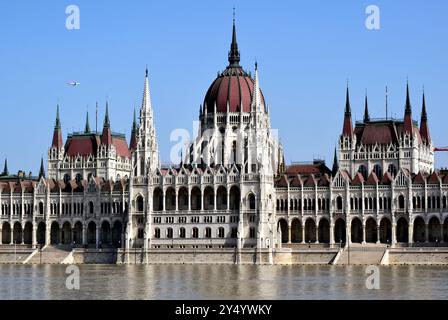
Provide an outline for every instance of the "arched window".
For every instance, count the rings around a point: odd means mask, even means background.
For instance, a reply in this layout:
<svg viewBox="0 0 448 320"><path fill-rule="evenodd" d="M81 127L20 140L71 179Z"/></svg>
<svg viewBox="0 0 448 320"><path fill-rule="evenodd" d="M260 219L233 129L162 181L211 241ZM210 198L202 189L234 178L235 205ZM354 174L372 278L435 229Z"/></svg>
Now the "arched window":
<svg viewBox="0 0 448 320"><path fill-rule="evenodd" d="M218 230L218 237L220 238L224 238L224 229L223 227L219 227Z"/></svg>
<svg viewBox="0 0 448 320"><path fill-rule="evenodd" d="M78 173L78 175L77 173L75 179L77 183L80 183L82 179L82 175Z"/></svg>
<svg viewBox="0 0 448 320"><path fill-rule="evenodd" d="M39 214L43 215L44 213L44 206L43 202L40 202L39 205Z"/></svg>
<svg viewBox="0 0 448 320"><path fill-rule="evenodd" d="M373 169L373 170L375 173L377 177L381 178L382 176L382 167L378 164L376 164Z"/></svg>
<svg viewBox="0 0 448 320"><path fill-rule="evenodd" d="M360 172L366 181L367 179L367 168L363 165L361 165L358 170L359 174Z"/></svg>
<svg viewBox="0 0 448 320"><path fill-rule="evenodd" d="M184 238L186 237L186 233L185 228L181 227L183 228L180 228L179 232L179 236L180 238Z"/></svg>
<svg viewBox="0 0 448 320"><path fill-rule="evenodd" d="M388 172L393 176L395 176L397 172L397 170L394 164L390 164L388 167Z"/></svg>
<svg viewBox="0 0 448 320"><path fill-rule="evenodd" d="M254 194L250 194L248 197L249 203L249 209L251 210L255 210L255 196Z"/></svg>
<svg viewBox="0 0 448 320"><path fill-rule="evenodd" d="M211 238L211 228L209 227L208 226L205 230L205 238Z"/></svg>
<svg viewBox="0 0 448 320"><path fill-rule="evenodd" d="M192 238L198 238L199 232L198 233L198 228L194 227L192 230Z"/></svg>
<svg viewBox="0 0 448 320"><path fill-rule="evenodd" d="M144 203L143 198L142 196L138 196L136 200L136 208L138 212L143 212L144 210Z"/></svg>
<svg viewBox="0 0 448 320"><path fill-rule="evenodd" d="M173 230L172 228L168 228L166 233L166 237L171 239L172 237L173 239Z"/></svg>
<svg viewBox="0 0 448 320"><path fill-rule="evenodd" d="M154 233L154 237L158 239L160 238L160 229L159 228L155 228Z"/></svg>
<svg viewBox="0 0 448 320"><path fill-rule="evenodd" d="M94 205L92 201L90 201L89 204L89 214L93 214L94 212Z"/></svg>
<svg viewBox="0 0 448 320"><path fill-rule="evenodd" d="M336 198L337 210L342 210L343 205L342 202L342 198L343 197L339 196Z"/></svg>
<svg viewBox="0 0 448 320"><path fill-rule="evenodd" d="M63 179L64 181L64 183L68 183L69 182L71 178L69 174L65 174Z"/></svg>
<svg viewBox="0 0 448 320"><path fill-rule="evenodd" d="M399 207L400 209L404 209L405 205L405 202L404 197L405 196L401 195L398 197Z"/></svg>

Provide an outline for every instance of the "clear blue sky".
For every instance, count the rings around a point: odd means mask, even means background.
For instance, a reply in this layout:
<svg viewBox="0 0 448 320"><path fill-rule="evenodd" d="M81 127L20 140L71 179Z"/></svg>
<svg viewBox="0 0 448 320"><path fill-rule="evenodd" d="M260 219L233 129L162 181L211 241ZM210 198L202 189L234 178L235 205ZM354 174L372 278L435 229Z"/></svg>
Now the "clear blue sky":
<svg viewBox="0 0 448 320"><path fill-rule="evenodd" d="M64 138L69 131L80 130L84 127L86 109L90 110L92 127L94 127L94 104L100 102L99 122L101 127L106 96L109 100L112 130L130 134L133 109L141 104L145 64L149 66L153 106L162 161L169 161L169 149L174 143L169 141L170 132L176 128L187 128L191 133L192 121L198 118L199 105L218 70L225 69L231 34L232 6L236 6L237 31L243 67L253 69L254 60L258 59L261 86L271 111L272 127L279 128L287 162L307 160L323 156L331 167L333 150L342 128L346 78L350 83L352 110L355 119L362 119L364 94L367 87L371 117L384 117L384 87L389 86L389 105L391 114L401 118L404 110L406 77L409 78L414 119L420 119L422 87L425 86L431 134L436 146L448 146L448 89L448 27L446 21L448 2L444 0L420 1L401 0L387 1L253 1L244 0L220 1L55 1L35 2L18 0L0 2L0 106L1 114L0 157L8 156L10 171L21 169L37 173L41 155L45 157L52 138L56 104L60 104ZM81 13L81 29L69 31L65 27L65 7L71 4L79 5ZM381 30L372 31L365 28L365 8L372 3L380 7ZM448 166L448 153L436 156L437 167ZM80 81L79 87L69 87L65 83L72 80Z"/></svg>

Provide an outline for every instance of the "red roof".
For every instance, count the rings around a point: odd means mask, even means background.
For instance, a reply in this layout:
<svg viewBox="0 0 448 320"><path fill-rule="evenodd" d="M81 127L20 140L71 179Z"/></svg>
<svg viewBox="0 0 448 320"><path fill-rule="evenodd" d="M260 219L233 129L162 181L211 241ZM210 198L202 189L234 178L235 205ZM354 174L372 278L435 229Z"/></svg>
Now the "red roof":
<svg viewBox="0 0 448 320"><path fill-rule="evenodd" d="M428 183L431 184L439 184L440 182L439 177L436 171L434 171L430 176L428 179Z"/></svg>
<svg viewBox="0 0 448 320"><path fill-rule="evenodd" d="M227 68L225 72L217 77L208 89L203 103L207 105L207 113L214 113L214 106L216 101L217 112L223 113L227 113L227 103L229 103L230 112L239 112L241 104L243 105L243 112L250 112L250 107L252 100L254 85L254 80L240 68ZM261 92L262 105L265 105L263 94Z"/></svg>
<svg viewBox="0 0 448 320"><path fill-rule="evenodd" d="M303 175L316 174L326 174L324 173L330 174L331 170L325 166L326 165L322 162L315 162L317 163L297 164L290 165L285 167L285 173L288 175L295 175L299 174Z"/></svg>
<svg viewBox="0 0 448 320"><path fill-rule="evenodd" d="M379 180L376 174L372 171L368 178L366 182L367 185L376 185L379 181Z"/></svg>
<svg viewBox="0 0 448 320"><path fill-rule="evenodd" d="M360 172L357 172L354 177L351 183L353 185L360 185L365 181L364 178Z"/></svg>
<svg viewBox="0 0 448 320"><path fill-rule="evenodd" d="M372 121L367 123L357 123L354 131L357 138L357 144L368 145L373 145L377 144L382 145L394 144L394 145L398 144L398 138L403 131L403 122L394 120L380 120L376 121ZM417 135L418 142L421 143L422 141L420 134L420 130L414 124L413 129L413 133Z"/></svg>
<svg viewBox="0 0 448 320"><path fill-rule="evenodd" d="M425 184L425 178L421 172L420 172L414 177L413 182L413 184Z"/></svg>
<svg viewBox="0 0 448 320"><path fill-rule="evenodd" d="M86 157L90 155L96 156L97 152L97 149L101 142L100 139L100 135L91 134L73 135L69 136L66 143L65 150L66 154L72 157L79 155L83 157ZM118 156L123 157L130 158L131 154L126 141L124 137L112 135L112 143L116 150Z"/></svg>

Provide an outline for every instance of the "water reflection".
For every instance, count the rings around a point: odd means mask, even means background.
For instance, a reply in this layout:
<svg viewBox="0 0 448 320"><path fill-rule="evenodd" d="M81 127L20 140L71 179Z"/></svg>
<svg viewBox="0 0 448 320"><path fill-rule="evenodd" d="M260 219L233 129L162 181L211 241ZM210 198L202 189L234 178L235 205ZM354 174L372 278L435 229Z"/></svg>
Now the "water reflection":
<svg viewBox="0 0 448 320"><path fill-rule="evenodd" d="M448 268L436 266L402 266L380 267L380 290L367 290L365 283L367 275L363 266L247 266L225 265L109 265L80 265L80 291L67 290L65 283L67 275L65 274L66 266L56 265L0 265L0 299L448 299Z"/></svg>

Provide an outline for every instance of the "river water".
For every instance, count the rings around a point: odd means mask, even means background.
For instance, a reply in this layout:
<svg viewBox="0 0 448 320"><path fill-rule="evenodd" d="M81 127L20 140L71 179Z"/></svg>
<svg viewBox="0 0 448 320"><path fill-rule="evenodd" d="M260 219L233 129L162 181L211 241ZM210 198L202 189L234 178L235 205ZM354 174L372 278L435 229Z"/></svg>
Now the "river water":
<svg viewBox="0 0 448 320"><path fill-rule="evenodd" d="M79 290L68 290L65 282L69 275L66 271L67 266L59 265L0 265L0 299L220 299L448 299L448 268L435 266L401 266L379 267L380 290L366 288L366 267L360 266L249 266L227 265L79 265Z"/></svg>

